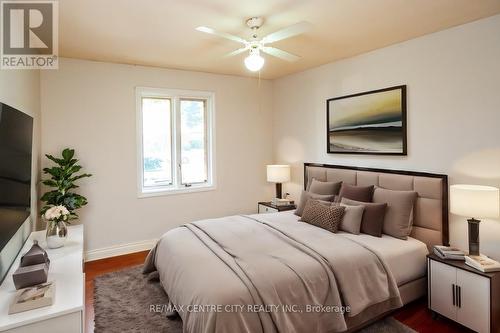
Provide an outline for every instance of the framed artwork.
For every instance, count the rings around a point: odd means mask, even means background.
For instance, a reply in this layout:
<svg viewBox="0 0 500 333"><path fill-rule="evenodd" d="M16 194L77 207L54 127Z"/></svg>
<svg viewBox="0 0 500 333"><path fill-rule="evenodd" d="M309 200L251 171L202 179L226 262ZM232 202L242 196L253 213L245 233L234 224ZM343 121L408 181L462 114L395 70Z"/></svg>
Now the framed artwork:
<svg viewBox="0 0 500 333"><path fill-rule="evenodd" d="M392 155L407 155L407 140L406 85L393 87L333 98L327 100L327 153L356 154Z"/></svg>

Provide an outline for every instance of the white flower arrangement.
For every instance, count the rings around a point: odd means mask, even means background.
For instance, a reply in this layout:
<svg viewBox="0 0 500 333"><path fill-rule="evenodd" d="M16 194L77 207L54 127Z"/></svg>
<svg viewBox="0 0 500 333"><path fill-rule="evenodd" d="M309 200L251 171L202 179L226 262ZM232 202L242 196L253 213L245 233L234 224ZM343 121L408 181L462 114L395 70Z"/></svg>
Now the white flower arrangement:
<svg viewBox="0 0 500 333"><path fill-rule="evenodd" d="M69 218L70 214L69 210L64 206L61 205L57 206L53 206L46 211L44 215L44 218L48 221L52 221L56 222L63 221L67 221Z"/></svg>

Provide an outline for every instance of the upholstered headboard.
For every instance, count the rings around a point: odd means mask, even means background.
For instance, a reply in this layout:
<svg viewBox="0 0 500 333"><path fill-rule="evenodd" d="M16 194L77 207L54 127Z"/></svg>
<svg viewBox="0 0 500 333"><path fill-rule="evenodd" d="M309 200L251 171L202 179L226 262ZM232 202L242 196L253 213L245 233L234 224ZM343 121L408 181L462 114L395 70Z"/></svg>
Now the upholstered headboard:
<svg viewBox="0 0 500 333"><path fill-rule="evenodd" d="M304 163L304 189L313 178L323 181L342 181L348 184L362 186L373 185L392 190L409 190L416 191L418 195L414 208L414 219L411 237L418 239L430 246L440 244L449 245L448 220L448 184L447 175L418 172L354 167L347 166Z"/></svg>

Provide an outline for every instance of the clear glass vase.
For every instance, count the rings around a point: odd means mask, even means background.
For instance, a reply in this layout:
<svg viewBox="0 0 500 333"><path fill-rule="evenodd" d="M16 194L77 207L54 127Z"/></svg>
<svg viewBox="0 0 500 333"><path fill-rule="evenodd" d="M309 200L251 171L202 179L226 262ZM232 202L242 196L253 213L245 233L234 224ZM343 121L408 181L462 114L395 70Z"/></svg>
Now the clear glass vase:
<svg viewBox="0 0 500 333"><path fill-rule="evenodd" d="M67 238L67 228L65 222L61 221L56 222L54 221L48 221L47 224L46 237L47 247L53 249L63 247Z"/></svg>

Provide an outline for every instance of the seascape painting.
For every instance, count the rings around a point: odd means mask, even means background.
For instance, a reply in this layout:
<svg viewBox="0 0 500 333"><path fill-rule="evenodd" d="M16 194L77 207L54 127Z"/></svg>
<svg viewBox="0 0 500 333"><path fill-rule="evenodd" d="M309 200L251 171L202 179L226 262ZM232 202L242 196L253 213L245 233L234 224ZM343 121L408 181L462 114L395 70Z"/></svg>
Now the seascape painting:
<svg viewBox="0 0 500 333"><path fill-rule="evenodd" d="M406 86L398 86L389 88L331 99L327 100L327 147L328 153L344 153L398 155L406 155Z"/></svg>

